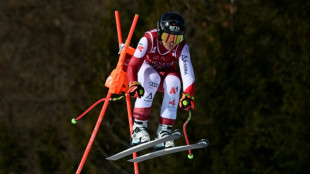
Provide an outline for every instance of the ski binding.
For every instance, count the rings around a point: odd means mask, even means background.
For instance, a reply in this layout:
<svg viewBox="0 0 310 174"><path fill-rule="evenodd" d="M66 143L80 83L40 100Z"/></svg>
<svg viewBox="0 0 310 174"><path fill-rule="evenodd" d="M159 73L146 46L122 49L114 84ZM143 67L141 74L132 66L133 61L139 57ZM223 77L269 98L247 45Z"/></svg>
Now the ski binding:
<svg viewBox="0 0 310 174"><path fill-rule="evenodd" d="M160 139L156 139L148 142L137 145L129 148L114 155L107 158L105 159L110 160L117 160L124 157L134 153L137 152L141 151L148 148L152 147L156 145L164 142L173 140L179 138L183 135L182 131L178 130L174 130L170 135Z"/></svg>
<svg viewBox="0 0 310 174"><path fill-rule="evenodd" d="M191 149L197 149L206 147L209 145L209 141L206 139L202 139L197 142L197 143L189 145L180 146L176 146L171 148L167 148L160 150L145 154L146 155L139 156L136 158L134 158L127 161L131 162L141 162L150 159L174 153L182 151L185 151Z"/></svg>

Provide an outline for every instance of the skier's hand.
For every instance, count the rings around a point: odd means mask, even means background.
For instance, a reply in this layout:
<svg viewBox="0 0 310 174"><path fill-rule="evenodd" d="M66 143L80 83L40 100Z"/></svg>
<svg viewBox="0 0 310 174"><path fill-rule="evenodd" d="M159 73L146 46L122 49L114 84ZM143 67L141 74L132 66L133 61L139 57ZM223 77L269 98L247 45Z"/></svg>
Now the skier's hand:
<svg viewBox="0 0 310 174"><path fill-rule="evenodd" d="M138 98L136 97L141 98L144 94L144 89L139 82L135 81L129 83L129 87L127 92L133 97Z"/></svg>
<svg viewBox="0 0 310 174"><path fill-rule="evenodd" d="M188 93L182 93L182 96L179 102L179 107L182 109L186 111L193 110L194 108L194 97L192 96Z"/></svg>
<svg viewBox="0 0 310 174"><path fill-rule="evenodd" d="M126 44L122 43L119 45L119 50L118 54L120 54L123 49L124 49L125 45Z"/></svg>

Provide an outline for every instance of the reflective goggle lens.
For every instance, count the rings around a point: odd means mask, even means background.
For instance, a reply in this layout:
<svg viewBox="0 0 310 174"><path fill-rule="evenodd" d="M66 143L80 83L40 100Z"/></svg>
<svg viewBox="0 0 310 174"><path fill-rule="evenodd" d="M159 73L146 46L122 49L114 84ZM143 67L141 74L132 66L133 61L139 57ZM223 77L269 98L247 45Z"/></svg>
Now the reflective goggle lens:
<svg viewBox="0 0 310 174"><path fill-rule="evenodd" d="M185 36L181 35L175 35L166 33L162 33L161 40L162 38L162 41L168 42L172 41L175 43L173 44L178 44L183 41L183 37Z"/></svg>

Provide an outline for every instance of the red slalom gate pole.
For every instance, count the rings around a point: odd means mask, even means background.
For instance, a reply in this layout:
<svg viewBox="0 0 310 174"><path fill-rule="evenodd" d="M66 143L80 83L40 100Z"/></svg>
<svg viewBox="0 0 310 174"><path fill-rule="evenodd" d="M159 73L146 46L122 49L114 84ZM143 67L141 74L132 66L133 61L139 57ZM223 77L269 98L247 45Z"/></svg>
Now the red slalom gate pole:
<svg viewBox="0 0 310 174"><path fill-rule="evenodd" d="M102 121L107 107L112 94L113 93L120 93L119 89L116 87L121 86L124 84L119 84L120 82L115 77L109 80L108 82L109 90L107 95L106 100L101 111L98 119L87 146L80 163L78 168L76 172L76 174L80 174L90 150L97 133L99 129L100 125ZM115 70L120 70L115 72L121 72L127 49L128 49L130 41L132 37L138 18L138 17L137 13L135 16L131 27L123 50L120 55L119 60L117 66ZM135 172L137 171L138 173L138 169L136 166L135 168ZM120 33L121 32L118 32L118 36ZM106 85L107 87L107 83L106 81Z"/></svg>
<svg viewBox="0 0 310 174"><path fill-rule="evenodd" d="M133 123L131 107L130 99L130 95L127 93L126 92L127 96L126 94L126 100L128 116L129 126L130 132L130 136L132 135L133 129ZM115 11L115 16L117 29L118 39L119 45L122 44L123 40L122 42L121 26L120 23L119 12L117 11ZM134 168L135 174L139 174L138 165L138 163L136 162L134 162ZM133 153L133 158L135 158L137 157L137 153L135 153L137 152Z"/></svg>
<svg viewBox="0 0 310 174"><path fill-rule="evenodd" d="M115 12L116 25L117 29L118 40L119 46L123 41L122 40L121 27L120 22L119 13L120 12L116 11Z"/></svg>
<svg viewBox="0 0 310 174"><path fill-rule="evenodd" d="M127 109L128 113L128 117L130 132L130 136L132 136L133 128L133 122L131 109L130 96L128 93L126 96ZM138 165L138 163L136 162L134 162L134 168L135 174L139 174ZM133 154L133 158L137 158L137 154L135 151Z"/></svg>
<svg viewBox="0 0 310 174"><path fill-rule="evenodd" d="M76 172L76 174L80 174L81 171L88 155L94 140L98 131L103 118L107 107L110 99L111 98L111 94L109 91L106 98L107 99L104 104L98 119L95 127L92 134L85 151L83 155L82 159Z"/></svg>

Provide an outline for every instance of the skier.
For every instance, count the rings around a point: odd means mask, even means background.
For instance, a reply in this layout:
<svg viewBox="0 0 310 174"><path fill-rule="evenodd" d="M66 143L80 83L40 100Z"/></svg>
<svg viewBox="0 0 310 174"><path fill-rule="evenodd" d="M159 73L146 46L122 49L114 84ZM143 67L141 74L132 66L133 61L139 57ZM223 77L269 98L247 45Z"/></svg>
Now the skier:
<svg viewBox="0 0 310 174"><path fill-rule="evenodd" d="M164 94L161 108L159 124L157 131L157 138L162 138L169 135L176 120L178 102L180 108L187 111L194 108L194 94L195 82L194 73L190 58L189 48L184 39L185 29L185 22L183 18L180 14L173 12L167 12L161 16L157 24L157 29L153 29L146 32L140 40L132 57L128 65L127 74L129 84L128 93L133 97L137 98L135 104L133 112L134 122L131 142L131 146L150 141L150 137L147 128L147 124L151 111L152 102L157 91L163 92ZM155 146L156 149L174 147L174 141L169 141ZM183 91L180 101L179 99L181 88L181 81L183 87ZM174 62L178 59L179 67L179 72Z"/></svg>

